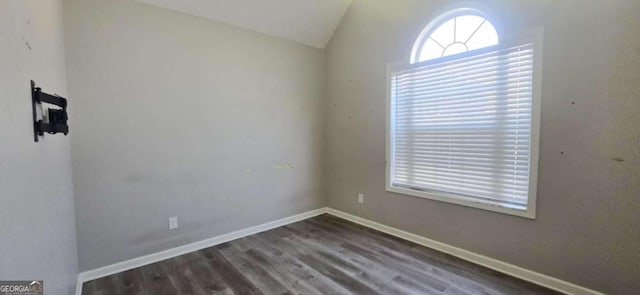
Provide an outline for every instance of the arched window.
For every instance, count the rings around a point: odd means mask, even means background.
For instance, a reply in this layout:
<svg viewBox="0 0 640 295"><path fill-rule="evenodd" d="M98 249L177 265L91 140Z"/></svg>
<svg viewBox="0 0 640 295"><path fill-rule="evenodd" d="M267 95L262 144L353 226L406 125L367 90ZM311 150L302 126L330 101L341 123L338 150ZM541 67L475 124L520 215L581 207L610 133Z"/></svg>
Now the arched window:
<svg viewBox="0 0 640 295"><path fill-rule="evenodd" d="M499 44L499 37L494 25L488 20L485 14L477 10L469 8L463 8L450 11L440 16L431 22L422 32L414 45L410 63L420 62L495 45Z"/></svg>
<svg viewBox="0 0 640 295"><path fill-rule="evenodd" d="M531 218L535 218L535 207L540 118L540 77L542 61L542 31L512 32L501 39L495 26L483 12L474 9L464 8L450 11L436 18L423 30L415 42L409 63L393 63L388 68L388 91L386 191Z"/></svg>

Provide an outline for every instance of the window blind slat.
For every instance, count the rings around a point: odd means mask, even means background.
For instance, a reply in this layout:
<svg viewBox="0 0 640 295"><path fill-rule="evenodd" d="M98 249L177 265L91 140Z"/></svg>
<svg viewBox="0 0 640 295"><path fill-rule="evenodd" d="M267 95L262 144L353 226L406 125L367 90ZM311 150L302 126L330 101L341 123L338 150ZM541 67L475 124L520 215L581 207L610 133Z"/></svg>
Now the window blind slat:
<svg viewBox="0 0 640 295"><path fill-rule="evenodd" d="M515 99L526 99L527 93L531 91L531 87L524 85L519 85L518 88L491 89L487 91L481 91L466 93L460 93L453 95L445 96L447 95L424 95L419 92L413 93L414 99L407 99L407 98L396 100L396 104L400 106L404 105L417 106L424 104L435 104L440 103L445 105L459 103L466 103L482 101L494 101L499 98L502 101L506 100L511 101ZM429 98L429 100L425 100L425 98Z"/></svg>
<svg viewBox="0 0 640 295"><path fill-rule="evenodd" d="M418 173L428 174L429 173L446 173L454 177L458 177L465 178L468 173L470 179L494 179L497 183L506 181L504 179L508 177L507 183L513 183L526 184L527 182L528 175L523 175L521 170L520 173L515 173L511 170L507 171L509 169L495 170L496 169L482 171L472 170L466 167L458 168L453 168L453 166L443 164L439 165L434 165L435 169L428 170L420 169L416 169L411 166L395 166L398 171L411 175L414 175Z"/></svg>

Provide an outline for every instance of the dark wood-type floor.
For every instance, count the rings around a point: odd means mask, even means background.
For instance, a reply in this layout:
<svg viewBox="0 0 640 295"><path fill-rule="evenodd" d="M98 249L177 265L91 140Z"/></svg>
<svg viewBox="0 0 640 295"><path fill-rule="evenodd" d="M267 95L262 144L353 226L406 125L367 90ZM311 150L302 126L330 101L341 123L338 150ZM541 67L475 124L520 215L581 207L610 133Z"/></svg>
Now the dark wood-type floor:
<svg viewBox="0 0 640 295"><path fill-rule="evenodd" d="M85 283L83 287L83 295L130 294L160 295L165 294L383 294L553 294L557 293L453 257L355 224L329 215L322 215L317 217L149 265Z"/></svg>

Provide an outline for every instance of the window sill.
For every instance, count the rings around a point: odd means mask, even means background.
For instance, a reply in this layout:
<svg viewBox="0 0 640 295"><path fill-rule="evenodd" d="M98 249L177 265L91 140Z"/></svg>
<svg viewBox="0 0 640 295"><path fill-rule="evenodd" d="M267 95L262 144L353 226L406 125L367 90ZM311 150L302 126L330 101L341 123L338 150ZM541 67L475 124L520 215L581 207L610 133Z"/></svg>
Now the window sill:
<svg viewBox="0 0 640 295"><path fill-rule="evenodd" d="M443 193L422 191L406 188L387 185L386 190L389 192L400 194L413 196L432 200L474 208L495 212L531 219L536 219L535 204L526 209L522 209L512 208L488 201L486 202L457 195Z"/></svg>

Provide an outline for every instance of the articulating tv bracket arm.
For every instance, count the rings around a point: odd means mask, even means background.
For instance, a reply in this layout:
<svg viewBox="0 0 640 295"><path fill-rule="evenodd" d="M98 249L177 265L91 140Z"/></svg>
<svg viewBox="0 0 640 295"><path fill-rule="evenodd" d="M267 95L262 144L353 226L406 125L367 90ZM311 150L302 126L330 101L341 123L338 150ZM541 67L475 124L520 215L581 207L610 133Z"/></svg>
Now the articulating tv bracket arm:
<svg viewBox="0 0 640 295"><path fill-rule="evenodd" d="M68 118L67 111L67 99L56 95L53 95L42 92L40 87L36 87L35 81L31 81L32 107L32 111L34 127L34 138L35 142L39 142L39 136L44 136L44 132L51 134L63 133L64 135L68 134L69 130L67 122ZM61 108L59 109L47 109L47 114L42 107L41 119L38 119L37 115L37 105L42 106L42 103L52 104Z"/></svg>

